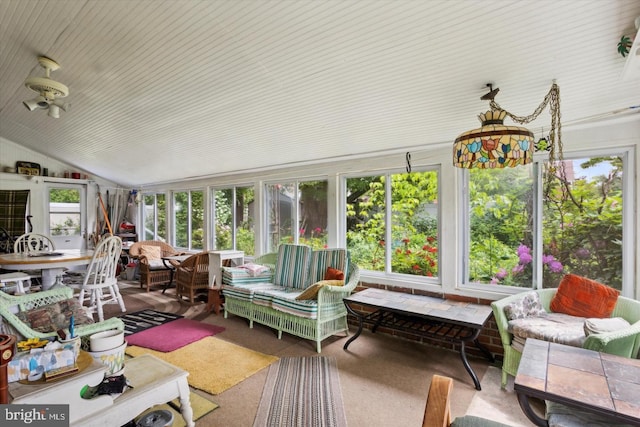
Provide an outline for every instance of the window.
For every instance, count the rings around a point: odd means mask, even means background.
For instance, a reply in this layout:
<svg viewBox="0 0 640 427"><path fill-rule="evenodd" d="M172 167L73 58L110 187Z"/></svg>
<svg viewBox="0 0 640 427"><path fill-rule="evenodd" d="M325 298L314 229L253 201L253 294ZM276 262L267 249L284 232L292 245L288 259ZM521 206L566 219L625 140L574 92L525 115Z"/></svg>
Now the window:
<svg viewBox="0 0 640 427"><path fill-rule="evenodd" d="M144 195L143 216L143 240L151 240L166 241L167 236L166 227L166 198L164 193L157 193L155 194L148 194Z"/></svg>
<svg viewBox="0 0 640 427"><path fill-rule="evenodd" d="M275 252L281 243L307 244L316 250L327 246L327 192L328 184L326 180L317 181L295 181L283 183L267 184L265 201L267 208L267 244L268 252Z"/></svg>
<svg viewBox="0 0 640 427"><path fill-rule="evenodd" d="M48 214L49 218L48 233L50 235L56 249L85 248L86 244L84 233L86 229L86 191L83 185L47 183L48 197ZM109 231L103 218L100 223L103 227L101 231L105 232Z"/></svg>
<svg viewBox="0 0 640 427"><path fill-rule="evenodd" d="M430 277L437 277L439 257L438 242L439 230L438 187L438 173L435 169L409 173L390 173L373 176L346 178L347 231L346 235L347 247L350 251L352 260L365 270Z"/></svg>
<svg viewBox="0 0 640 427"><path fill-rule="evenodd" d="M543 183L538 173L548 166L545 161L523 167L492 170L468 170L468 191L466 217L469 231L465 248L468 252L467 283L503 285L529 288L534 287L557 287L564 274L572 273L594 279L622 291L623 273L623 169L625 154L616 156L574 156L563 161L564 174L557 172L548 185L540 185L536 192L536 183Z"/></svg>
<svg viewBox="0 0 640 427"><path fill-rule="evenodd" d="M214 242L213 247L217 250L221 250L234 249L243 251L245 255L254 255L255 251L255 239L253 226L254 222L254 217L253 213L254 205L254 187L233 187L226 189L212 190L213 209L212 210L214 218L211 222L214 226L213 236Z"/></svg>
<svg viewBox="0 0 640 427"><path fill-rule="evenodd" d="M196 191L189 191L175 192L173 197L174 221L174 246L191 250L204 249L204 195L203 191L198 190Z"/></svg>

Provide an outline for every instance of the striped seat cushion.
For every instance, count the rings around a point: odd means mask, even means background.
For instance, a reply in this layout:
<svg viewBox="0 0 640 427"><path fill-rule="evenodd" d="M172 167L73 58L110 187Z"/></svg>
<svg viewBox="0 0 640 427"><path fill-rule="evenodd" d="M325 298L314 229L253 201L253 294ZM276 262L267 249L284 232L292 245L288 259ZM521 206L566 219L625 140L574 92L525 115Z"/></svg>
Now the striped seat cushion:
<svg viewBox="0 0 640 427"><path fill-rule="evenodd" d="M239 284L258 283L271 282L273 277L273 271L271 270L259 273L254 276L246 269L238 267L224 267L223 269L222 278L223 284L227 284L234 285Z"/></svg>
<svg viewBox="0 0 640 427"><path fill-rule="evenodd" d="M256 290L254 295L253 302L255 304L270 307L272 307L272 302L275 297L282 297L287 298L291 295L294 295L293 298L302 293L301 289L296 288L274 287L275 288Z"/></svg>
<svg viewBox="0 0 640 427"><path fill-rule="evenodd" d="M272 283L266 282L260 283L249 283L229 285L223 285L222 292L224 296L231 297L251 302L253 301L255 292L259 290L268 289L276 287Z"/></svg>
<svg viewBox="0 0 640 427"><path fill-rule="evenodd" d="M297 301L295 298L303 292L300 288L283 288L281 289L272 289L260 291L260 297L256 292L256 299L253 301L255 305L258 297L265 301L269 298L272 309L300 317L304 317L308 319L318 319L318 301L312 300L307 300Z"/></svg>
<svg viewBox="0 0 640 427"><path fill-rule="evenodd" d="M348 271L348 257L346 249L341 249L336 248L332 249L326 249L314 250L311 255L310 274L310 284L316 283L325 279L325 274L328 267L331 267L339 270L345 273L345 279L349 280L346 276Z"/></svg>
<svg viewBox="0 0 640 427"><path fill-rule="evenodd" d="M309 284L309 268L312 250L309 246L303 245L281 244L278 249L274 278L274 284L285 287L292 287L301 289L305 289Z"/></svg>

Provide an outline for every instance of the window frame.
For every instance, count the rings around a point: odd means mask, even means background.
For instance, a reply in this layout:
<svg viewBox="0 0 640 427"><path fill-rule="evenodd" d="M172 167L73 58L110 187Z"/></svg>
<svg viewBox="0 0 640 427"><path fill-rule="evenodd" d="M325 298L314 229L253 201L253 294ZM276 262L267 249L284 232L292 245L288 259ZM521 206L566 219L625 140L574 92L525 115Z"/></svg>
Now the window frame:
<svg viewBox="0 0 640 427"><path fill-rule="evenodd" d="M426 165L414 166L410 172L436 172L438 181L437 198L437 219L438 223L437 232L439 237L437 258L438 266L438 275L433 277L392 272L392 255L391 245L385 245L385 266L384 271L368 270L361 268L361 274L367 277L367 281L374 280L378 283L394 286L413 287L431 291L436 290L442 291L443 283L442 255L443 251L442 238L443 234L442 213L443 206L442 199L442 164L436 163ZM389 242L392 238L392 204L391 175L411 173L401 167L380 169L363 171L356 173L339 174L340 179L339 200L338 204L340 213L339 224L339 240L342 246L348 249L347 244L347 208L346 204L347 190L347 179L380 176L385 176L385 241Z"/></svg>
<svg viewBox="0 0 640 427"><path fill-rule="evenodd" d="M534 182L533 186L534 202L534 210L533 250L534 255L533 282L531 288L469 282L469 266L470 234L468 233L470 221L469 214L469 170L462 169L458 171L460 181L458 222L460 229L458 244L463 262L458 267L461 280L460 289L472 292L514 294L535 289L542 289L543 221L543 198L541 192L543 185L543 163L548 160L548 154L535 154L533 160ZM634 239L624 237L632 235L629 231L634 231L633 213L636 202L633 190L634 186L635 168L632 159L636 158L634 147L624 146L601 149L572 150L564 152L564 160L568 160L597 157L616 156L621 158L623 167L622 188L622 197L624 201L622 209L622 227L623 231L622 254L622 296L633 298L636 291L633 284L634 264Z"/></svg>

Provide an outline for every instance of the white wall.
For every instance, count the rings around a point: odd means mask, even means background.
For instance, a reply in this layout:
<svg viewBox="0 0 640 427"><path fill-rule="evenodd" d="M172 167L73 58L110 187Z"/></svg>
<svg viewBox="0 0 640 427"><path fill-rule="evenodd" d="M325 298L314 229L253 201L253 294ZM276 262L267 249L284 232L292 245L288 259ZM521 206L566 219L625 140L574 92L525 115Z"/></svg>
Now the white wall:
<svg viewBox="0 0 640 427"><path fill-rule="evenodd" d="M113 183L90 175L88 180L82 180L58 178L67 170L89 175L87 172L73 168L67 164L58 161L23 147L8 140L0 137L0 189L9 190L30 190L30 213L32 217L33 231L43 233L46 228L48 197L45 187L45 182L59 182L81 184L86 186L87 194L87 221L89 233L94 231L97 214L98 204L97 194L99 189L103 196L107 189L115 193L123 190ZM49 169L49 173L54 172L57 177L48 177L40 176L30 177L13 173L3 173L5 167L15 167L17 161L25 161L37 163Z"/></svg>

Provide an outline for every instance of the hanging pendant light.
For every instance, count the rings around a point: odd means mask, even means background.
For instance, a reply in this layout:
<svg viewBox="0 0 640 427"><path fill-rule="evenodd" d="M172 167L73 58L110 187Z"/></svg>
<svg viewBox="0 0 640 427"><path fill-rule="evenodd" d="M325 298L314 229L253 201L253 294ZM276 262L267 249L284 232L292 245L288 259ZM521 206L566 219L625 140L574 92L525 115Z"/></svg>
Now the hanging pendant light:
<svg viewBox="0 0 640 427"><path fill-rule="evenodd" d="M534 149L534 134L524 127L504 125L503 121L507 113L500 109L492 109L478 116L483 127L463 133L455 140L453 150L453 165L462 168L496 168L513 167L527 164L532 162Z"/></svg>
<svg viewBox="0 0 640 427"><path fill-rule="evenodd" d="M548 183L554 176L563 176L563 154L561 137L560 106L559 88L554 80L551 88L542 102L531 115L522 117L513 114L501 108L494 99L499 89L493 89L492 84L487 84L491 91L480 98L490 101L490 110L479 115L482 127L462 134L456 139L453 145L453 165L462 168L497 168L512 167L529 164L533 161L534 151L549 151L549 169L545 179ZM547 106L550 106L551 120L550 132L548 138L542 138L536 144L533 132L523 127L504 125L503 120L507 115L518 124L526 124L536 119Z"/></svg>

